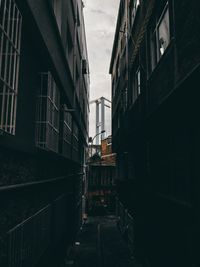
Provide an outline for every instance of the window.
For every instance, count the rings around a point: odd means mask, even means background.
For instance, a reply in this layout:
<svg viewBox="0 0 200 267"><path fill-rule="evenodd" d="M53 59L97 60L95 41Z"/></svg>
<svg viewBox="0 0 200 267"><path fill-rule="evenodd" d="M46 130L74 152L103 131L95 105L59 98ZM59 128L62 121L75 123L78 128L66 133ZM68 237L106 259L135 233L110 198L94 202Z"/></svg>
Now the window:
<svg viewBox="0 0 200 267"><path fill-rule="evenodd" d="M87 61L86 59L82 59L82 74L88 74L88 70Z"/></svg>
<svg viewBox="0 0 200 267"><path fill-rule="evenodd" d="M66 38L67 36L66 45L66 55L69 61L71 67L72 65L73 67L73 60L74 62L73 55L73 50L74 46L73 41L69 27L68 23L67 25L67 33Z"/></svg>
<svg viewBox="0 0 200 267"><path fill-rule="evenodd" d="M78 143L79 145L79 131L76 123L74 121L73 128L73 146L74 150L78 152L79 147Z"/></svg>
<svg viewBox="0 0 200 267"><path fill-rule="evenodd" d="M62 0L53 0L53 8L57 23L58 27L58 28L61 34L61 30L62 16Z"/></svg>
<svg viewBox="0 0 200 267"><path fill-rule="evenodd" d="M131 5L133 6L130 8L131 13L130 18L130 25L133 26L133 22L134 23L138 8L140 5L140 0L133 0L135 1L131 1L130 4Z"/></svg>
<svg viewBox="0 0 200 267"><path fill-rule="evenodd" d="M138 97L141 93L141 73L140 68L139 66L136 71L133 68L132 72L132 102L131 104L135 102Z"/></svg>
<svg viewBox="0 0 200 267"><path fill-rule="evenodd" d="M120 74L119 60L119 56L118 56L116 64L116 80L119 78Z"/></svg>
<svg viewBox="0 0 200 267"><path fill-rule="evenodd" d="M11 0L0 1L0 129L4 130L4 131L14 135L16 126L16 116L17 98L18 86L19 66L20 52L21 32L22 18L20 13L15 3L15 1Z"/></svg>
<svg viewBox="0 0 200 267"><path fill-rule="evenodd" d="M167 3L160 17L157 19L156 20L153 27L151 28L150 33L150 40L151 52L150 50L151 56L151 69L153 70L157 64L164 53L170 42L170 27L169 14L169 10L168 3Z"/></svg>
<svg viewBox="0 0 200 267"><path fill-rule="evenodd" d="M170 40L170 36L169 23L169 12L168 7L164 14L160 23L159 24L158 29L158 33L159 49L160 55L163 55L164 53L164 52L169 44Z"/></svg>
<svg viewBox="0 0 200 267"><path fill-rule="evenodd" d="M71 157L71 153L72 137L72 116L68 109L66 105L64 103L63 108L63 124L62 147L62 154L67 157Z"/></svg>
<svg viewBox="0 0 200 267"><path fill-rule="evenodd" d="M128 104L128 92L127 88L128 87L124 88L123 95L123 99L124 97L123 102L123 107L124 113L126 111Z"/></svg>
<svg viewBox="0 0 200 267"><path fill-rule="evenodd" d="M72 130L72 115L68 112L67 111L67 107L68 106L64 105L64 128L63 130L64 134L63 138L66 143L71 144Z"/></svg>
<svg viewBox="0 0 200 267"><path fill-rule="evenodd" d="M110 135L107 139L107 144L110 145L112 144L112 137Z"/></svg>
<svg viewBox="0 0 200 267"><path fill-rule="evenodd" d="M76 89L78 100L80 96L80 74L78 65L76 63Z"/></svg>
<svg viewBox="0 0 200 267"><path fill-rule="evenodd" d="M137 72L136 70L135 81L135 86L136 96L138 97L140 95L141 91L141 77L140 68L138 68Z"/></svg>
<svg viewBox="0 0 200 267"><path fill-rule="evenodd" d="M77 8L77 26L80 27L80 18L78 6Z"/></svg>
<svg viewBox="0 0 200 267"><path fill-rule="evenodd" d="M60 94L57 86L50 72L46 73L40 73L40 90L39 94L37 98L37 107L36 130L36 145L43 148L54 151L54 152L58 152L59 132L59 116L60 98Z"/></svg>
<svg viewBox="0 0 200 267"><path fill-rule="evenodd" d="M115 85L115 76L112 76L112 95L114 99L115 93L115 88L116 90Z"/></svg>

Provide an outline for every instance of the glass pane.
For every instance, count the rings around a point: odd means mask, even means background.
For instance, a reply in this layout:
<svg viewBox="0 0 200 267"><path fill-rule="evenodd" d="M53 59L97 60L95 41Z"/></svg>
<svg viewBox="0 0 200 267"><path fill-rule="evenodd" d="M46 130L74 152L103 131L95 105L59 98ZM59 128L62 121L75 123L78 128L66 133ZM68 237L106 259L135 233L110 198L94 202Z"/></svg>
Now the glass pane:
<svg viewBox="0 0 200 267"><path fill-rule="evenodd" d="M169 18L169 10L168 7L160 23L158 30L159 46L160 55L161 57L169 44L170 40L170 35Z"/></svg>
<svg viewBox="0 0 200 267"><path fill-rule="evenodd" d="M140 93L140 70L138 70L137 73L137 95L141 94Z"/></svg>

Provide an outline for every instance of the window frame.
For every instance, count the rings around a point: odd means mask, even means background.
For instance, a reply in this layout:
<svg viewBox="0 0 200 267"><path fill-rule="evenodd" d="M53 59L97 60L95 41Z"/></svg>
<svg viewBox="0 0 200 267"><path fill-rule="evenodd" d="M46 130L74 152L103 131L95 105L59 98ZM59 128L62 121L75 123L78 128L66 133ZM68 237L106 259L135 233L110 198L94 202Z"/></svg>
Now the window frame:
<svg viewBox="0 0 200 267"><path fill-rule="evenodd" d="M131 8L130 13L130 26L133 27L135 20L135 19L137 15L138 10L141 4L141 1L139 0L135 0L131 3L130 1L130 10Z"/></svg>
<svg viewBox="0 0 200 267"><path fill-rule="evenodd" d="M135 90L137 94L135 95L137 95L136 100L141 93L141 71L140 66L139 66L136 71L135 74ZM139 76L139 80L138 78Z"/></svg>
<svg viewBox="0 0 200 267"><path fill-rule="evenodd" d="M63 117L63 138L64 142L69 144L70 146L72 143L72 116L70 112L68 111L67 110L67 106L65 103L63 106L63 114L64 112Z"/></svg>
<svg viewBox="0 0 200 267"><path fill-rule="evenodd" d="M161 59L165 53L170 44L172 37L172 33L170 19L171 21L170 14L170 8L169 1L167 1L159 16L156 16L156 18L152 25L151 25L149 33L150 49L149 47L150 53L150 67L152 73L154 69L155 69ZM160 51L160 47L159 32L159 28L162 23L165 16L168 11L168 22L169 36L169 41L166 47L163 52L162 54Z"/></svg>
<svg viewBox="0 0 200 267"><path fill-rule="evenodd" d="M22 16L14 0L7 0L3 1L0 1L0 11L2 12L0 20L0 129L12 135L15 135L16 129L16 118L17 106L18 88L19 74L20 54L21 42L22 20Z"/></svg>
<svg viewBox="0 0 200 267"><path fill-rule="evenodd" d="M65 53L67 60L68 61L71 72L72 73L73 73L74 63L75 63L74 58L74 48L75 50L74 42L70 29L69 23L67 21L66 26L66 34L65 49Z"/></svg>
<svg viewBox="0 0 200 267"><path fill-rule="evenodd" d="M79 149L79 129L77 124L74 120L73 122L73 148L77 153Z"/></svg>
<svg viewBox="0 0 200 267"><path fill-rule="evenodd" d="M129 104L130 106L131 107L136 101L141 94L141 69L140 64L137 64L137 68L133 68L131 72L132 74L131 84L130 89L131 89L130 93L131 95ZM139 79L137 78L139 77ZM139 76L138 75L139 73Z"/></svg>
<svg viewBox="0 0 200 267"><path fill-rule="evenodd" d="M39 92L37 97L36 120L36 127L35 142L37 147L44 149L53 151L58 153L60 125L60 92L58 87L51 73L52 72L43 72L39 74L40 78L40 85Z"/></svg>

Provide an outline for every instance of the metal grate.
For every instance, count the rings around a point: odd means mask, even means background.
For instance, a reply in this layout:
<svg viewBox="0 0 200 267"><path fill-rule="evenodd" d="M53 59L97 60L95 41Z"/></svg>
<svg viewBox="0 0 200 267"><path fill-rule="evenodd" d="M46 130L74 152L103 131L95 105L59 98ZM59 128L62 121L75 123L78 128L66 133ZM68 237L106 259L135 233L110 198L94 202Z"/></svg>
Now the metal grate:
<svg viewBox="0 0 200 267"><path fill-rule="evenodd" d="M54 152L58 152L59 134L59 120L60 98L60 94L57 86L50 72L45 73L40 73L40 91L38 96L37 105L37 109L36 132L36 145L39 147L54 151Z"/></svg>
<svg viewBox="0 0 200 267"><path fill-rule="evenodd" d="M0 3L0 129L4 130L4 131L14 135L15 134L16 118L17 95L18 87L19 65L20 54L21 34L22 18L20 13L15 3L15 1L11 0L1 0Z"/></svg>

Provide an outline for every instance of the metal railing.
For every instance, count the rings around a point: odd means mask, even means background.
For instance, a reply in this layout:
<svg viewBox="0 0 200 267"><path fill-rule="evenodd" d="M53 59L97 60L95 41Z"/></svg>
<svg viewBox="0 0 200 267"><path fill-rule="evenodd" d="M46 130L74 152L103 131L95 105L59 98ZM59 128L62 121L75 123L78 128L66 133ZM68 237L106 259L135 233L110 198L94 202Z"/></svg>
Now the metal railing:
<svg viewBox="0 0 200 267"><path fill-rule="evenodd" d="M51 230L51 223L52 217L51 206L49 205L44 208L20 224L12 229L7 233L8 243L8 267L17 267L34 266L39 260L43 254L48 248L50 244L51 236L50 238Z"/></svg>
<svg viewBox="0 0 200 267"><path fill-rule="evenodd" d="M49 185L58 183L63 181L63 182L67 179L72 178L76 176L81 176L84 174L82 173L79 173L75 174L71 174L67 176L60 177L44 180L31 182L19 184L10 185L6 186L0 186L0 192L2 197L2 193L6 193L20 191L24 189L31 189L31 190L36 188L37 187Z"/></svg>
<svg viewBox="0 0 200 267"><path fill-rule="evenodd" d="M68 178L77 178L84 173L78 173L65 177L61 177L49 180L9 186L0 187L0 197L4 204L9 198L13 204L20 196L23 200L30 199L33 194L36 199L38 195L45 195L46 198L43 204L37 202L36 207L30 216L13 227L4 234L0 238L5 240L0 245L2 246L0 254L0 265L11 267L31 267L36 266L43 256L49 252L52 248L56 248L65 239L70 238L73 232L75 223L75 208L77 199L69 192L65 192L65 185L67 185ZM4 210L8 207L5 205ZM4 254L2 258L1 252Z"/></svg>

